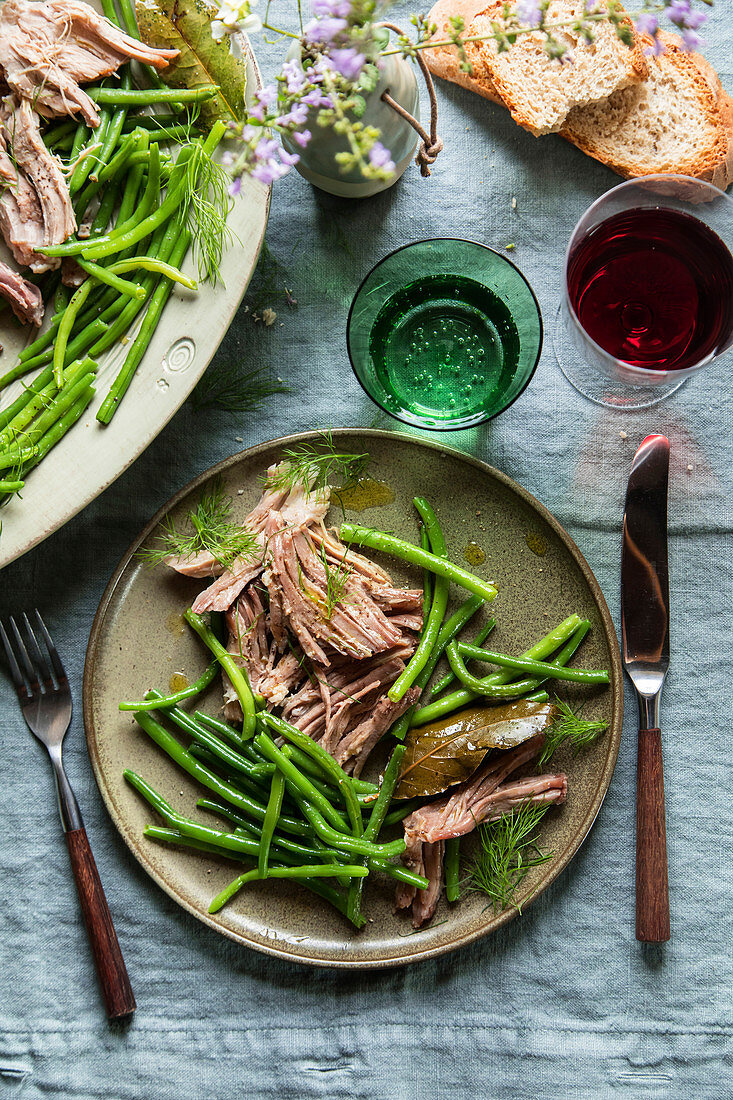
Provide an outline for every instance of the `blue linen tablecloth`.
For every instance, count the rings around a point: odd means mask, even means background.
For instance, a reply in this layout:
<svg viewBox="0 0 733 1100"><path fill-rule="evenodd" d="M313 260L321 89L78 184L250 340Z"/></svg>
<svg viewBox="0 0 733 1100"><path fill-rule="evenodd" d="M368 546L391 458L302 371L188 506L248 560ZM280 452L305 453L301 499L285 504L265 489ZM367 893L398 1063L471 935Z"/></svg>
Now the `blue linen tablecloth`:
<svg viewBox="0 0 733 1100"><path fill-rule="evenodd" d="M43 609L69 670L78 704L66 755L140 1006L129 1028L110 1028L105 1021L54 803L50 768L24 725L7 681L0 678L2 777L0 976L0 1097L128 1100L226 1100L244 1095L263 1100L416 1100L420 1098L720 1098L731 1096L731 919L730 674L732 525L729 361L718 362L654 410L626 414L593 406L571 389L556 366L551 340L564 246L578 215L618 178L555 136L537 141L514 126L505 111L452 86L439 86L440 132L446 146L429 181L412 168L392 191L354 203L315 192L294 173L275 187L265 257L216 361L259 366L291 387L251 416L195 411L187 404L130 470L79 517L0 575L0 616L33 604ZM513 257L536 289L549 330L541 363L529 390L506 414L481 430L447 439L513 476L551 509L580 545L617 616L623 494L633 452L647 432L662 431L671 439L670 531L673 664L663 702L672 937L665 947L639 946L634 937L635 704L627 690L627 719L616 773L597 823L572 865L522 917L481 943L431 962L385 972L345 973L289 965L244 949L213 933L175 905L135 863L106 814L92 775L79 718L83 657L92 617L108 578L131 538L171 493L208 465L253 443L293 431L333 425L398 426L379 416L352 376L345 351L345 321L352 293L373 262L398 245L430 235L466 236L501 248L513 242ZM707 54L733 91L731 5L718 0L707 30ZM273 74L281 49L259 45L264 74ZM265 305L278 313L270 328L252 318ZM297 309L287 305L285 287L297 298Z"/></svg>

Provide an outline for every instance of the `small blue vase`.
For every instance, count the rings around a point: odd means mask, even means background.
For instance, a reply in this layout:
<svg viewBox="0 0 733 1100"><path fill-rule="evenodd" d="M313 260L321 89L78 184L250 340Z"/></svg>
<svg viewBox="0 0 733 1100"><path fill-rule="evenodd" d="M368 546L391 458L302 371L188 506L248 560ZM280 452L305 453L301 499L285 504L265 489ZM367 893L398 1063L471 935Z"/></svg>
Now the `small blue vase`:
<svg viewBox="0 0 733 1100"><path fill-rule="evenodd" d="M355 198L368 197L391 187L402 175L412 160L417 147L418 137L413 127L380 98L385 91L408 112L419 121L419 93L415 73L411 65L397 54L381 58L379 80L374 90L365 96L366 108L359 121L365 125L372 125L380 131L380 141L389 151L396 170L388 180L365 179L358 168L343 172L335 158L337 153L350 150L346 138L334 132L332 128L319 126L313 116L302 128L311 130L312 138L304 149L283 136L283 144L288 151L299 154L300 159L296 167L299 173L314 186L334 195ZM300 43L295 42L288 53L288 60L300 60Z"/></svg>

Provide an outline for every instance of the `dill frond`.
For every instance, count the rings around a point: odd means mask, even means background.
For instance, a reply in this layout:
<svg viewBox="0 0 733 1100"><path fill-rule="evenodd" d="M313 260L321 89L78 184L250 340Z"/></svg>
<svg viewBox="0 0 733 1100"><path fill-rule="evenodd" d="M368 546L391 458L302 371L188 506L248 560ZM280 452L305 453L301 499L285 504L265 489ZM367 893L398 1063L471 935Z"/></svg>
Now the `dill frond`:
<svg viewBox="0 0 733 1100"><path fill-rule="evenodd" d="M358 481L365 471L369 461L369 454L341 453L337 451L333 442L332 433L329 429L319 433L319 439L313 443L305 443L296 448L284 450L282 468L267 484L272 488L293 488L297 485L309 487L311 492L316 492L330 486L336 478L341 479L338 488L344 489Z"/></svg>
<svg viewBox="0 0 733 1100"><path fill-rule="evenodd" d="M304 595L315 605L319 613L325 620L330 622L337 606L342 600L348 586L348 582L354 568L346 563L345 556L335 569L330 565L324 548L322 547L319 556L324 569L326 580L326 587L325 598L309 588L299 562L298 561L299 586Z"/></svg>
<svg viewBox="0 0 733 1100"><path fill-rule="evenodd" d="M188 399L195 411L216 408L231 412L257 412L271 395L290 393L290 388L279 381L274 382L267 378L262 368L242 372L240 364L235 361L230 361L208 368Z"/></svg>
<svg viewBox="0 0 733 1100"><path fill-rule="evenodd" d="M226 169L212 159L203 157L200 148L187 165L186 177L188 186L184 199L187 211L187 224L193 236L200 280L216 282L221 278L220 266L224 251L234 243L235 235L228 223L228 217L233 207L234 201L229 192L229 176Z"/></svg>
<svg viewBox="0 0 733 1100"><path fill-rule="evenodd" d="M171 555L177 556L187 560L195 557L200 553L209 553L225 568L229 567L237 557L256 558L260 552L260 546L256 537L247 526L231 521L231 498L225 496L221 482L218 477L204 490L197 506L187 514L187 531L176 527L175 521L168 515L161 523L161 529L156 539L156 545L140 551L140 557L150 565L157 565Z"/></svg>
<svg viewBox="0 0 733 1100"><path fill-rule="evenodd" d="M500 912L512 905L521 913L521 905L514 900L516 890L530 871L551 859L554 853L542 851L538 845L538 826L551 804L535 804L528 802L493 822L481 824L477 830L480 848L469 867L469 890L485 893L489 898L495 912Z"/></svg>
<svg viewBox="0 0 733 1100"><path fill-rule="evenodd" d="M588 721L581 718L581 711L574 712L567 702L555 698L557 713L545 734L545 743L537 765L539 771L547 764L559 746L568 740L575 756L590 745L608 729L608 720Z"/></svg>

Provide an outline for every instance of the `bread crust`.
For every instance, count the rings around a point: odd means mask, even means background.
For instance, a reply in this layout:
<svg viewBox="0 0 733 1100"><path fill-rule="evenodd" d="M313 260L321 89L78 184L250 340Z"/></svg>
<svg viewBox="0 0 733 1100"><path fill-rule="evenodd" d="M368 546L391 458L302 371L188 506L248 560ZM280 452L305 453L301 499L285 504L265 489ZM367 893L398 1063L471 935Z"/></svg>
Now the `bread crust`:
<svg viewBox="0 0 733 1100"><path fill-rule="evenodd" d="M503 54L497 54L487 42L466 43L466 52L476 73L480 73L483 79L509 110L516 123L536 136L541 136L551 130L559 130L563 120L551 127L539 127L530 110L517 99L516 73L510 75L506 60L511 58L513 49ZM632 33L634 44L629 48L619 44L619 48L625 51L621 56L626 64L625 72L619 71L616 90L642 81L647 77L648 67L640 36L634 32L633 24L627 16L625 21ZM504 0L495 0L487 7L478 13L467 28L467 36L488 34L488 23L501 19L504 8Z"/></svg>
<svg viewBox="0 0 733 1100"><path fill-rule="evenodd" d="M484 67L473 65L473 73L467 73L460 69L460 57L457 48L451 45L425 50L424 56L429 69L434 75L466 88L495 103L503 103L502 99L484 72ZM486 0L437 0L428 17L429 22L436 24L437 30L433 40L442 41L450 35L450 17L461 15L467 28L485 5Z"/></svg>
<svg viewBox="0 0 733 1100"><path fill-rule="evenodd" d="M615 148L601 137L595 138L573 128L571 116L559 134L587 155L605 164L624 178L635 178L655 173L682 174L709 181L724 191L733 179L733 100L724 91L719 77L708 61L699 54L684 51L682 40L677 36L666 32L659 32L666 51L659 59L651 58L650 64L683 71L694 87L700 107L714 127L714 137L707 147L698 153L694 159L668 159L655 163L634 161L632 149ZM628 118L632 117L636 104L630 103Z"/></svg>

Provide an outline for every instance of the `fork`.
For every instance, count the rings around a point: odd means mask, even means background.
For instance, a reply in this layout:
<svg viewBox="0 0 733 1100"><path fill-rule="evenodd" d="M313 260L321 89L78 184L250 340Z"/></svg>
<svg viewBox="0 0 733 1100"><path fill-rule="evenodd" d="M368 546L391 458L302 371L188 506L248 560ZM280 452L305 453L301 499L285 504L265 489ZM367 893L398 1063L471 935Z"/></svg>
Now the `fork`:
<svg viewBox="0 0 733 1100"><path fill-rule="evenodd" d="M82 911L108 1017L111 1021L134 1013L136 1004L122 954L77 801L62 764L62 743L72 717L72 696L61 658L37 609L35 615L50 661L39 645L27 615L23 614L26 636L25 642L13 617L9 620L15 645L11 642L1 621L0 633L23 716L32 733L47 749L53 765L60 814Z"/></svg>

